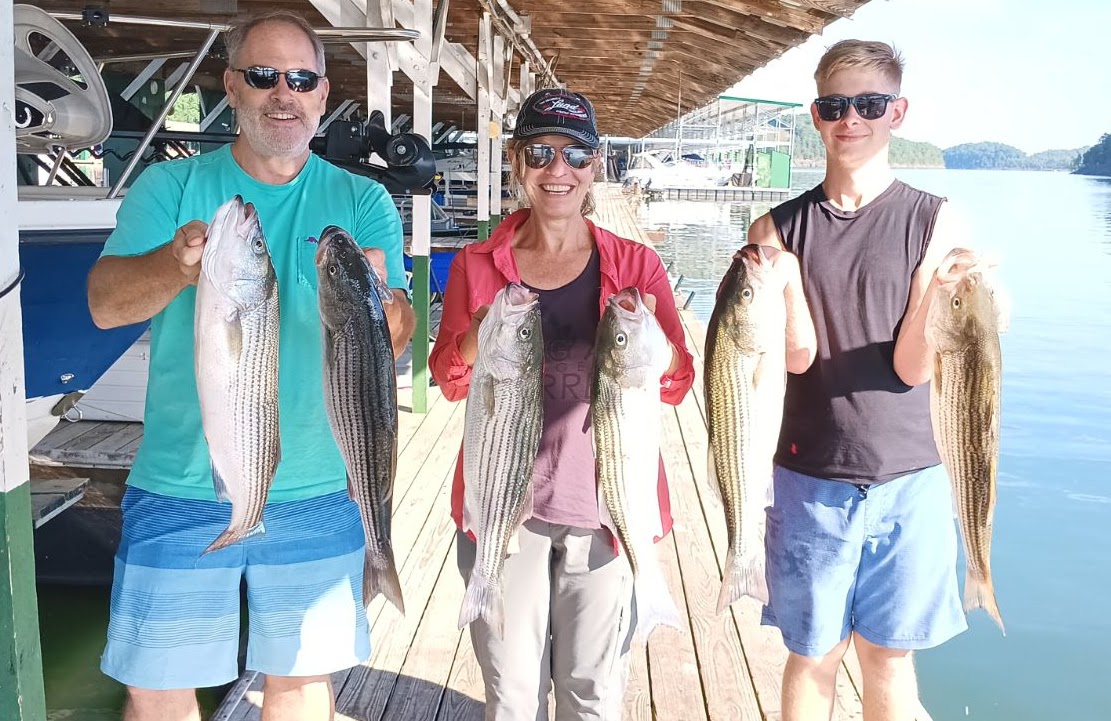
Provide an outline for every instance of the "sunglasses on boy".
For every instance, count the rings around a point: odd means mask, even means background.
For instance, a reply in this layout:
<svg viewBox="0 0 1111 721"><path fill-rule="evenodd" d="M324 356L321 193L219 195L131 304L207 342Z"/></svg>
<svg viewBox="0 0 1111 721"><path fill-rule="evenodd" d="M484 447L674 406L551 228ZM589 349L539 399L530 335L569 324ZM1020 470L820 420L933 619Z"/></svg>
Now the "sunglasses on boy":
<svg viewBox="0 0 1111 721"><path fill-rule="evenodd" d="M524 162L531 169L543 169L554 161L556 154L556 149L552 146L545 144L529 144L524 147ZM574 169L584 169L596 158L597 151L584 146L565 146L559 151L567 165Z"/></svg>
<svg viewBox="0 0 1111 721"><path fill-rule="evenodd" d="M851 105L862 119L869 120L875 120L884 116L889 102L897 99L898 96L891 94L869 93L850 97L841 95L821 96L814 100L818 116L822 121L837 121L843 117Z"/></svg>
<svg viewBox="0 0 1111 721"><path fill-rule="evenodd" d="M320 80L323 76L311 70L301 69L288 70L283 72L271 67L259 66L253 66L243 69L232 68L234 72L242 73L248 86L258 89L267 90L274 88L277 84L280 76L285 76L286 84L291 91L298 92L310 92L316 89Z"/></svg>

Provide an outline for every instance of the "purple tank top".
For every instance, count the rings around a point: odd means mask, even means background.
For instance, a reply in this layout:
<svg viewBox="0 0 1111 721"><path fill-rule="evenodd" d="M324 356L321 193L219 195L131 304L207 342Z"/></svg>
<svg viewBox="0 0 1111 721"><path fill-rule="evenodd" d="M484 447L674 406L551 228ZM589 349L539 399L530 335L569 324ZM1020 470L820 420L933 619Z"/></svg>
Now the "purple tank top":
<svg viewBox="0 0 1111 721"><path fill-rule="evenodd" d="M601 282L599 255L596 247L583 271L575 280L561 287L549 290L529 288L538 293L545 353L543 427L537 456L534 466L534 517L552 523L587 529L600 528L596 475L590 420L590 406L594 343L598 323Z"/></svg>
<svg viewBox="0 0 1111 721"><path fill-rule="evenodd" d="M781 240L800 260L804 290L817 330L817 357L806 374L788 374L783 424L775 460L781 466L811 476L863 484L881 482L940 463L932 434L928 385L909 387L895 373L893 362L894 345L908 299L912 277L923 258L943 199L896 181L880 195L857 211L843 211L830 204L821 185L770 211Z"/></svg>

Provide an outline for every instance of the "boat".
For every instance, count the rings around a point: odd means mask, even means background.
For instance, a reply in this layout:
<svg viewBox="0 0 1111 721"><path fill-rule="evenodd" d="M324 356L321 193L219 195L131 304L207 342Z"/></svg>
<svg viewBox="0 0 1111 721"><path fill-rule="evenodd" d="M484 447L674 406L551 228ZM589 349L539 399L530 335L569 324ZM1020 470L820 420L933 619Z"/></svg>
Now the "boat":
<svg viewBox="0 0 1111 721"><path fill-rule="evenodd" d="M714 163L695 153L685 153L678 157L674 148L665 148L646 151L634 154L629 163L623 179L626 184L637 184L641 189L717 187L728 185L732 174L730 170L721 168Z"/></svg>

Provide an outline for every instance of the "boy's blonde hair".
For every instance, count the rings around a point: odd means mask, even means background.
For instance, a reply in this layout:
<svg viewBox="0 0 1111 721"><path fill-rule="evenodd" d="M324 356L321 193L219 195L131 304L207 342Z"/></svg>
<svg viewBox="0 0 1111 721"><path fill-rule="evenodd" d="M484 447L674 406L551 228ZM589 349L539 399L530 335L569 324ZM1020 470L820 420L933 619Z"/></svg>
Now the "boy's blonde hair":
<svg viewBox="0 0 1111 721"><path fill-rule="evenodd" d="M836 72L847 69L859 69L879 72L893 84L896 93L900 93L904 65L904 61L901 55L893 46L879 41L843 40L830 47L820 60L814 75L817 84L820 88Z"/></svg>

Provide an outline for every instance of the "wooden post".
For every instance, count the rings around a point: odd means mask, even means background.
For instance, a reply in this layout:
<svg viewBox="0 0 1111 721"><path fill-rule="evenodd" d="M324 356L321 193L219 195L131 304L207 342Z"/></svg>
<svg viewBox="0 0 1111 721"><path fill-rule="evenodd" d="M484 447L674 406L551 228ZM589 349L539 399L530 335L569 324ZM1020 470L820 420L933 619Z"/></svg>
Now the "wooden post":
<svg viewBox="0 0 1111 721"><path fill-rule="evenodd" d="M478 61L478 97L476 121L477 141L477 163L476 167L478 240L488 239L490 235L490 182L491 152L490 133L492 70L493 49L492 44L492 21L488 12L484 12L479 26Z"/></svg>
<svg viewBox="0 0 1111 721"><path fill-rule="evenodd" d="M0 718L4 721L45 721L45 699L39 638L27 446L26 403L24 381L22 324L19 286L18 229L11 219L18 217L17 209L14 107L14 5L0 2L0 216L9 220L0 224L0 379L0 489Z"/></svg>
<svg viewBox="0 0 1111 721"><path fill-rule="evenodd" d="M425 413L428 407L429 307L430 303L431 197L428 193L414 194L412 204L413 224L411 238L411 254L413 261L414 304L417 316L417 328L412 341L412 366L413 412ZM437 59L432 58L433 40L433 19L432 0L414 0L413 27L421 32L420 38L414 41L412 62L403 64L403 69L413 82L413 132L423 136L431 143L432 87L439 72Z"/></svg>
<svg viewBox="0 0 1111 721"><path fill-rule="evenodd" d="M506 60L506 51L507 43L499 33L493 38L491 83L490 87L492 116L490 124L490 165L488 169L490 180L490 229L492 233L500 222L502 215L502 150L503 146L502 129L508 94L505 90ZM508 51L512 52L511 44Z"/></svg>

